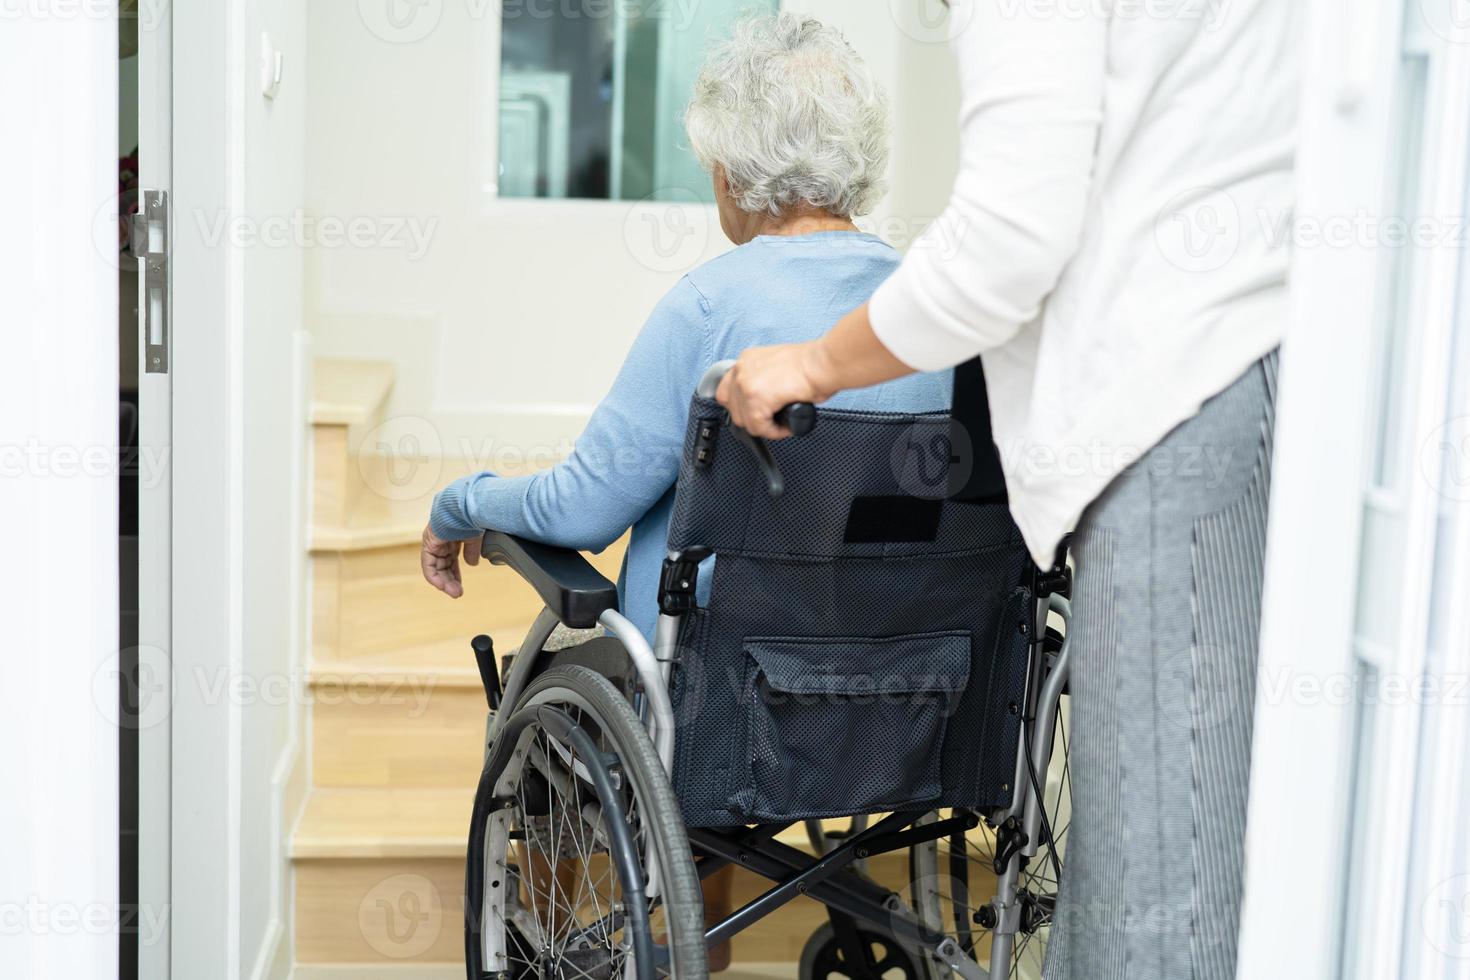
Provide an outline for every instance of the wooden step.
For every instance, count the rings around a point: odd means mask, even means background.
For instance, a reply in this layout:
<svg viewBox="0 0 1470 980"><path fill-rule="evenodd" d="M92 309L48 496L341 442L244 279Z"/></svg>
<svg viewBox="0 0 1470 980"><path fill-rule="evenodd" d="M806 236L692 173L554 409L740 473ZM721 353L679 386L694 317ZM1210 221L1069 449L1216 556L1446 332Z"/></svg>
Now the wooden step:
<svg viewBox="0 0 1470 980"><path fill-rule="evenodd" d="M312 586L312 648L315 662L349 661L405 649L469 638L477 633L502 631L533 620L542 606L537 594L512 571L483 562L477 567L462 567L465 594L456 600L435 589L422 576L420 546L416 543L343 553L313 554L310 563Z"/></svg>
<svg viewBox="0 0 1470 980"><path fill-rule="evenodd" d="M464 849L472 792L459 790L318 790L313 791L293 839L296 891L296 945L298 962L306 964L462 963L461 930ZM825 920L824 908L809 899L801 898L737 936L733 951L737 964L795 964L807 939ZM901 893L907 885L907 855L898 853L872 860L869 872L885 885ZM737 908L770 887L770 882L737 868L732 901ZM805 831L799 825L784 831L780 839L806 851Z"/></svg>
<svg viewBox="0 0 1470 980"><path fill-rule="evenodd" d="M295 941L297 962L308 964L439 963L462 962L461 898L465 841L473 789L456 790L312 790L292 840L295 886Z"/></svg>
<svg viewBox="0 0 1470 980"><path fill-rule="evenodd" d="M310 419L312 427L312 526L332 527L345 525L363 483L351 476L354 435L359 439L364 428L377 420L393 384L395 373L393 365L384 362L319 359L313 363L312 392Z"/></svg>
<svg viewBox="0 0 1470 980"><path fill-rule="evenodd" d="M313 783L316 788L429 789L474 788L481 767L487 707L480 685L459 674L452 684L435 672L403 673L363 673L343 685L314 675L311 706Z"/></svg>
<svg viewBox="0 0 1470 980"><path fill-rule="evenodd" d="M462 963L462 889L464 860L462 855L454 858L298 859L295 863L295 959L301 963Z"/></svg>
<svg viewBox="0 0 1470 980"><path fill-rule="evenodd" d="M455 600L431 587L422 577L418 536L411 543L360 550L314 553L311 558L312 598L312 645L315 662L349 661L408 648L467 639L480 632L497 633L532 621L543 606L535 591L510 569L482 562L474 567L462 566L466 594ZM616 580L626 545L626 537L588 560L611 580Z"/></svg>
<svg viewBox="0 0 1470 980"><path fill-rule="evenodd" d="M351 503L339 516L314 521L309 533L312 552L359 550L419 542L436 493L452 481L479 470L471 461L434 457L374 452L351 453L339 478L343 488L337 492ZM328 478L338 477L334 471Z"/></svg>
<svg viewBox="0 0 1470 980"><path fill-rule="evenodd" d="M427 674L436 677L438 687L468 686L480 691L482 687L469 636L457 637L432 643L375 652L361 652L351 659L343 658L315 662L308 673L311 683L357 683L375 678L418 678ZM528 622L516 626L489 630L497 662L504 656L514 653L531 627Z"/></svg>
<svg viewBox="0 0 1470 980"><path fill-rule="evenodd" d="M395 368L391 363L377 361L317 358L313 364L312 389L310 420L313 425L359 426L375 420L392 387L395 377Z"/></svg>
<svg viewBox="0 0 1470 980"><path fill-rule="evenodd" d="M316 789L310 794L292 841L292 858L298 860L349 859L463 858L473 794L472 787L465 789L362 790Z"/></svg>

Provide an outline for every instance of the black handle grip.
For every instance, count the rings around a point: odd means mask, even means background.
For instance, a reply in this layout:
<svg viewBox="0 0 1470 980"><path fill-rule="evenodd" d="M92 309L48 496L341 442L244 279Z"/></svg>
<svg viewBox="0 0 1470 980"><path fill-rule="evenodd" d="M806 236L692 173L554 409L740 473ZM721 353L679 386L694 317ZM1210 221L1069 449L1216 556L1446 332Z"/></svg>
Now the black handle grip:
<svg viewBox="0 0 1470 980"><path fill-rule="evenodd" d="M765 441L737 427L734 432L753 454L766 480L770 497L780 497L784 491L784 478ZM776 423L786 428L796 437L808 435L815 428L817 417L815 406L811 403L799 402L790 404L779 410L773 417Z"/></svg>
<svg viewBox="0 0 1470 980"><path fill-rule="evenodd" d="M808 402L796 402L786 406L775 413L774 420L777 424L789 430L793 436L799 437L807 435L815 428L817 420L816 406Z"/></svg>
<svg viewBox="0 0 1470 980"><path fill-rule="evenodd" d="M475 637L470 641L490 709L494 710L498 709L502 693L500 680L495 659L492 639L487 635L482 634Z"/></svg>

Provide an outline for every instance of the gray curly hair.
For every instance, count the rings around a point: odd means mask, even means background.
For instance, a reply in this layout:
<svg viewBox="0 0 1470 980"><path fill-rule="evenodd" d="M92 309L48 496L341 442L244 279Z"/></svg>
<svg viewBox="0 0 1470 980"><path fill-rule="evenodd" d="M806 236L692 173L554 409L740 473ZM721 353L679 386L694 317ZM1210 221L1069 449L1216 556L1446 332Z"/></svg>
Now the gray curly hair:
<svg viewBox="0 0 1470 980"><path fill-rule="evenodd" d="M810 17L785 12L742 20L730 39L713 48L698 74L684 120L693 152L707 172L722 167L736 203L744 212L778 215L801 203L846 217L868 213L883 194L888 156L889 116L887 98L860 58L839 32Z"/></svg>

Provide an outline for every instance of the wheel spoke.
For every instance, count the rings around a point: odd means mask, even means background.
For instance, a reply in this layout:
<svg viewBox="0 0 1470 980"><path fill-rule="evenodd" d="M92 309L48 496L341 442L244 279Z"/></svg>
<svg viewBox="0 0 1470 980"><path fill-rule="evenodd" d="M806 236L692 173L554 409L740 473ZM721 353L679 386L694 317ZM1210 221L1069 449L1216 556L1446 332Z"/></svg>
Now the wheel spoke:
<svg viewBox="0 0 1470 980"><path fill-rule="evenodd" d="M1042 802L1054 838L1041 841L1036 854L1023 866L1017 879L1018 898L1022 905L1022 922L1014 937L1008 976L1030 979L1039 977L1055 912L1055 903L1059 888L1053 854L1058 865L1062 862L1071 821L1059 822L1056 818L1066 815L1072 789L1070 766L1070 734L1063 716L1058 712L1055 750L1063 753L1056 769L1048 768L1056 781L1044 786L1047 798ZM940 921L925 923L948 932L951 927L961 934L960 923L975 922L976 914L989 909L996 843L994 833L987 831L967 837L961 854L945 840L915 847L932 847L943 887L927 884L923 886L937 896L941 910ZM976 925L973 934L975 940L966 951L973 955L985 930Z"/></svg>
<svg viewBox="0 0 1470 980"><path fill-rule="evenodd" d="M514 943L506 943L506 958L534 975L547 973L570 980L607 980L621 977L631 943L623 935L631 920L625 911L617 911L625 898L614 861L604 858L601 808L583 806L588 787L571 766L600 764L595 760L580 759L568 746L554 743L548 732L537 731L528 745L528 762L513 794L518 806L513 819L522 839L507 855L508 872L515 862L524 867L506 875L522 889L535 930L524 949ZM627 820L642 863L650 839L633 794L628 794ZM536 779L543 780L545 798L538 812L534 804Z"/></svg>

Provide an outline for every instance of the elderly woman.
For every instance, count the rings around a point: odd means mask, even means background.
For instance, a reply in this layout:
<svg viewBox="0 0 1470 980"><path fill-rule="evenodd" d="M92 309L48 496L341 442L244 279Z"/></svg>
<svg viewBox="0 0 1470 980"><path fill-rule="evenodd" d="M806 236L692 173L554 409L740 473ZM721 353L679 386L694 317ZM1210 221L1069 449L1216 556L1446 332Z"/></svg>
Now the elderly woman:
<svg viewBox="0 0 1470 980"><path fill-rule="evenodd" d="M711 175L722 230L737 247L682 277L650 314L606 398L596 409L570 456L557 467L523 477L503 478L486 472L454 482L437 495L423 536L422 571L432 585L457 598L463 592L458 560L462 542L476 542L486 528L578 550L600 551L633 529L619 584L621 610L651 638L657 617L657 590L688 406L700 376L716 361L735 357L749 346L816 339L836 319L866 301L898 264L899 255L879 238L858 231L853 216L865 214L881 195L887 156L888 114L884 94L840 34L807 17L789 13L744 21L705 61L685 117L691 147ZM913 413L948 409L950 373L916 375L893 384L842 395L833 404ZM728 881L714 896L706 890L707 911L721 915L728 904ZM711 951L711 969L728 964L728 951ZM464 544L464 561L479 560L475 543Z"/></svg>
<svg viewBox="0 0 1470 980"><path fill-rule="evenodd" d="M866 213L881 195L887 155L888 116L885 96L839 33L810 18L785 13L746 21L707 59L696 81L685 121L691 146L712 177L722 230L737 247L685 275L653 309L611 388L565 461L546 471L506 479L486 472L455 481L437 495L423 540L423 573L430 583L456 598L463 593L458 564L460 544L492 528L558 546L598 552L633 529L619 585L622 611L651 638L657 617L656 596L689 400L706 368L751 346L815 339L836 318L861 305L898 264L898 254L881 239L858 231L851 218ZM833 405L905 412L940 411L949 408L950 373L915 376L833 399ZM464 547L465 562L477 562L477 548Z"/></svg>

